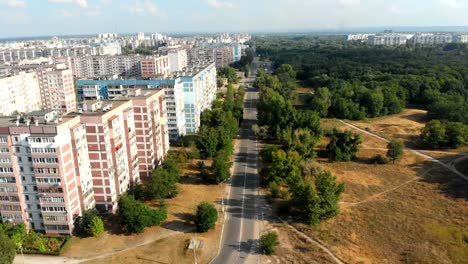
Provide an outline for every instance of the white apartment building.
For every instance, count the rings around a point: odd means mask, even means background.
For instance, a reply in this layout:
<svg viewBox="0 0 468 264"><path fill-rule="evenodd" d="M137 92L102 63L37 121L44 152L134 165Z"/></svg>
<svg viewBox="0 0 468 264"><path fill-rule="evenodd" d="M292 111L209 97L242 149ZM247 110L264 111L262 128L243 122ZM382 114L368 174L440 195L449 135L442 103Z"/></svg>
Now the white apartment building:
<svg viewBox="0 0 468 264"><path fill-rule="evenodd" d="M92 46L88 45L71 46L57 46L53 47L43 46L36 46L16 49L16 48L0 48L0 63L12 62L16 62L27 59L33 59L43 57L53 57L51 58L60 57L74 56L97 55L116 55L121 54L121 48L120 44L116 43L106 43Z"/></svg>
<svg viewBox="0 0 468 264"><path fill-rule="evenodd" d="M169 50L168 53L170 72L182 71L188 64L188 59L187 50L183 49L175 49L173 50Z"/></svg>
<svg viewBox="0 0 468 264"><path fill-rule="evenodd" d="M439 33L435 34L431 33L425 33L421 34L418 34L414 35L411 39L412 43L417 44L437 44L450 43L454 41L454 38L452 33Z"/></svg>
<svg viewBox="0 0 468 264"><path fill-rule="evenodd" d="M41 109L41 94L38 79L38 75L34 72L20 72L19 74L8 77L0 78L0 115L7 116L17 113L22 113L29 112Z"/></svg>
<svg viewBox="0 0 468 264"><path fill-rule="evenodd" d="M76 97L74 81L72 71L71 69L58 69L51 67L46 67L44 68L39 68L36 70L38 77L41 94L42 107L45 110L57 111L61 113L68 113L76 110Z"/></svg>
<svg viewBox="0 0 468 264"><path fill-rule="evenodd" d="M111 56L108 55L104 56L91 56L71 57L71 65L73 73L76 77L81 78L96 78L116 75L121 76L141 76L140 64L140 60L144 58L144 57L137 55L129 55Z"/></svg>
<svg viewBox="0 0 468 264"><path fill-rule="evenodd" d="M383 45L388 46L401 45L405 45L408 39L407 35L401 34L389 33L391 34L386 34L372 35L368 37L368 43L371 45Z"/></svg>

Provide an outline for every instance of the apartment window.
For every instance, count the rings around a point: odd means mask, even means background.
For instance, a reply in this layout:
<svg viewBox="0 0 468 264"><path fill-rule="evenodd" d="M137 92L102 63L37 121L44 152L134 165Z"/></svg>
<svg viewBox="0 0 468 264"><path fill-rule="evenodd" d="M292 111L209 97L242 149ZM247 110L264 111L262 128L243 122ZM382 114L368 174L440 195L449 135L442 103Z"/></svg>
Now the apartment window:
<svg viewBox="0 0 468 264"><path fill-rule="evenodd" d="M29 195L25 195L26 202L27 201L29 201Z"/></svg>
<svg viewBox="0 0 468 264"><path fill-rule="evenodd" d="M0 158L0 163L10 163L11 162L10 158Z"/></svg>
<svg viewBox="0 0 468 264"><path fill-rule="evenodd" d="M13 172L13 169L10 167L0 167L0 173L9 173Z"/></svg>
<svg viewBox="0 0 468 264"><path fill-rule="evenodd" d="M5 136L1 136L0 139L0 143L7 143L7 137Z"/></svg>
<svg viewBox="0 0 468 264"><path fill-rule="evenodd" d="M3 148L0 148L0 153L9 153L9 148L5 147L1 147Z"/></svg>
<svg viewBox="0 0 468 264"><path fill-rule="evenodd" d="M16 143L20 140L19 139L16 135L14 138L14 142Z"/></svg>
<svg viewBox="0 0 468 264"><path fill-rule="evenodd" d="M22 162L22 158L20 157L16 158L18 159L18 162Z"/></svg>
<svg viewBox="0 0 468 264"><path fill-rule="evenodd" d="M16 149L16 152L20 153L21 152L21 148L19 147L14 148Z"/></svg>
<svg viewBox="0 0 468 264"><path fill-rule="evenodd" d="M23 175L22 177L22 181L26 181L26 179Z"/></svg>

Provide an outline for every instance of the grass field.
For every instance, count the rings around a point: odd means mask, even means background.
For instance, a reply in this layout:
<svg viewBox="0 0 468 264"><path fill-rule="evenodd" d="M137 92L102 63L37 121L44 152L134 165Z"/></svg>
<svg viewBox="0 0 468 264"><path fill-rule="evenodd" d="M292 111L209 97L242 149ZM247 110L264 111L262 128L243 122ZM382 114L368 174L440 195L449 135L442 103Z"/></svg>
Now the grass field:
<svg viewBox="0 0 468 264"><path fill-rule="evenodd" d="M120 252L108 257L87 261L91 263L147 263L157 261L161 263L193 263L193 251L187 252L186 248L190 239L195 237L204 241L204 246L197 254L201 263L207 263L217 252L219 240L219 234L222 220L220 215L216 229L204 234L195 233L194 218L196 207L200 202L205 201L214 202L219 208L219 200L224 190L224 185L205 185L196 175L196 160L189 162L183 171L180 184L178 184L179 195L172 199L168 199L168 218L164 226L146 228L144 233L131 235L117 234L110 232L106 232L97 238L83 238L73 237L68 249L63 256L85 259L93 258L114 252Z"/></svg>
<svg viewBox="0 0 468 264"><path fill-rule="evenodd" d="M335 254L349 263L468 263L468 182L462 180L441 166L423 159L410 152L406 152L403 160L396 164L372 165L367 162L369 158L377 154L385 155L386 143L371 136L359 132L363 139L362 148L358 154L358 160L351 162L329 162L325 159L318 159L324 168L333 172L341 182L346 183L346 190L341 199L341 213L334 218L323 222L315 227L299 224L295 226L310 236L322 240ZM380 118L354 123L389 138L397 138L407 142L413 140L424 125L424 112L419 110L406 110L400 115ZM301 240L291 239L292 233L280 229L280 233L292 246L281 248L285 254L291 254L291 250L301 246ZM350 129L338 121L331 119L322 119L322 127L326 130L335 127L342 129ZM438 152L437 157L448 162L457 157L464 148L451 152ZM305 244L310 254L318 259L323 256L323 252L317 250L314 246ZM276 263L309 263L303 255L297 255L296 262L281 261ZM325 138L318 147L323 148L327 142Z"/></svg>

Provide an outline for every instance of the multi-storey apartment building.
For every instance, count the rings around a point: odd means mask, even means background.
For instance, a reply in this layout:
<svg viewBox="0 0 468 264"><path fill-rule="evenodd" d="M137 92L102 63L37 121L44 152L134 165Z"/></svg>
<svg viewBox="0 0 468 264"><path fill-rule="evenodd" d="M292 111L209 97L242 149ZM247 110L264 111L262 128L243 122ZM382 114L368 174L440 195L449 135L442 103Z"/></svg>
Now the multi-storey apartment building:
<svg viewBox="0 0 468 264"><path fill-rule="evenodd" d="M41 97L38 76L35 72L19 72L18 74L11 76L0 77L0 115L7 116L16 113L23 113L42 109L41 108Z"/></svg>
<svg viewBox="0 0 468 264"><path fill-rule="evenodd" d="M76 110L76 97L74 81L72 71L71 69L58 69L54 67L40 67L35 70L38 76L38 78L41 94L42 108L45 110L52 110L64 113L72 112Z"/></svg>
<svg viewBox="0 0 468 264"><path fill-rule="evenodd" d="M141 72L140 76L144 78L152 77L156 75L164 76L164 77L169 75L170 73L170 66L168 56L147 56L149 57L142 58L140 61L140 68Z"/></svg>
<svg viewBox="0 0 468 264"><path fill-rule="evenodd" d="M154 166L162 161L169 148L167 133L164 90L151 90L138 93L131 97L108 101L84 102L82 110L61 116L56 112L34 112L15 118L0 118L0 215L3 221L23 222L30 228L50 234L71 234L74 219L88 209L96 207L102 210L115 211L119 195L127 190L131 181L137 181L142 177L149 176Z"/></svg>
<svg viewBox="0 0 468 264"><path fill-rule="evenodd" d="M411 42L414 44L437 44L450 43L454 41L454 37L452 33L436 33L438 34L430 33L423 33L421 34L416 34L411 38Z"/></svg>
<svg viewBox="0 0 468 264"><path fill-rule="evenodd" d="M122 55L120 56L90 56L72 57L70 63L73 73L76 77L81 78L97 78L107 76L111 76L115 75L122 76L141 76L140 62L143 57L138 55Z"/></svg>
<svg viewBox="0 0 468 264"><path fill-rule="evenodd" d="M168 50L168 55L170 70L170 72L174 72L181 71L186 67L187 67L188 63L187 50L183 49L170 49L172 50Z"/></svg>
<svg viewBox="0 0 468 264"><path fill-rule="evenodd" d="M368 36L368 43L371 45L383 45L388 46L405 45L408 39L408 35L393 33L388 33L390 34L386 34L372 35Z"/></svg>
<svg viewBox="0 0 468 264"><path fill-rule="evenodd" d="M132 89L140 88L149 89L157 89L164 88L166 92L168 123L169 132L171 140L176 140L179 136L197 132L200 125L200 115L203 110L210 108L212 103L216 97L216 68L214 62L199 68L188 68L182 72L178 72L173 75L166 78L132 79L83 80L77 80L78 101L97 99L109 99L130 93Z"/></svg>
<svg viewBox="0 0 468 264"><path fill-rule="evenodd" d="M73 45L49 47L50 46L38 46L18 48L0 48L0 63L12 62L16 62L27 59L33 59L43 57L61 57L74 56L97 55L116 55L121 54L121 46L117 43L102 43L104 44L86 45Z"/></svg>

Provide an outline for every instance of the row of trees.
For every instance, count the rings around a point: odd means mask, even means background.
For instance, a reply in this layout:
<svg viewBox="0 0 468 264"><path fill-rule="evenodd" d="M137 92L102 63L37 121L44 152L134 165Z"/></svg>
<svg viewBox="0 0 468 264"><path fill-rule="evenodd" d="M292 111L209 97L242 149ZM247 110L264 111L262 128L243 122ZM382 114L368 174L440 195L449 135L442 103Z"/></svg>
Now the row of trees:
<svg viewBox="0 0 468 264"><path fill-rule="evenodd" d="M196 143L201 158L206 159L212 159L213 161L211 168L204 167L204 163L200 164L201 176L206 182L213 183L219 183L225 181L230 175L229 170L232 164L230 158L234 151L233 138L238 134L239 128L239 122L242 121L243 111L243 100L245 93L244 87L240 86L238 90L234 91L232 84L228 84L226 96L217 100L213 105L213 109L204 111L201 115L201 126L198 135L198 139Z"/></svg>
<svg viewBox="0 0 468 264"><path fill-rule="evenodd" d="M238 83L239 79L237 75L237 71L235 68L228 66L226 67L224 67L217 70L217 74L218 78L226 78L228 81L228 83Z"/></svg>

